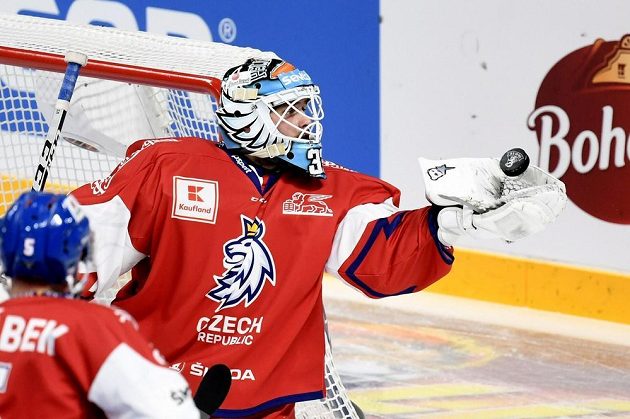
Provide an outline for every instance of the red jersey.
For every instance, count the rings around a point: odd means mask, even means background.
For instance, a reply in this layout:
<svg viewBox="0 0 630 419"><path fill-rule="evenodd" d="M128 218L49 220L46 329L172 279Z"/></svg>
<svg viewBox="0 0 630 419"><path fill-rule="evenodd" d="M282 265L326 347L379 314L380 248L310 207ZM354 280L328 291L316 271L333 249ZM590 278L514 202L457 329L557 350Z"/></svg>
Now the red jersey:
<svg viewBox="0 0 630 419"><path fill-rule="evenodd" d="M112 287L118 276L133 267L132 279L118 294L116 303L134 315L144 332L196 389L206 367L222 362L232 368L233 384L218 416L250 415L275 406L324 397L324 317L322 299L322 276L326 270L372 298L413 292L424 288L449 272L452 254L437 242L429 208L407 211L398 210L399 191L384 181L326 163L327 180L309 178L289 171L267 175L237 155L229 153L214 142L191 138L140 141L131 146L125 159L108 178L84 186L73 193L85 209L95 233L95 259L98 276L97 295Z"/></svg>
<svg viewBox="0 0 630 419"><path fill-rule="evenodd" d="M178 373L167 368L159 354L136 330L137 325L131 316L122 310L65 298L36 296L13 298L0 304L0 416L7 419L30 418L83 418L100 417L121 418L199 418L199 413L195 406L187 383Z"/></svg>

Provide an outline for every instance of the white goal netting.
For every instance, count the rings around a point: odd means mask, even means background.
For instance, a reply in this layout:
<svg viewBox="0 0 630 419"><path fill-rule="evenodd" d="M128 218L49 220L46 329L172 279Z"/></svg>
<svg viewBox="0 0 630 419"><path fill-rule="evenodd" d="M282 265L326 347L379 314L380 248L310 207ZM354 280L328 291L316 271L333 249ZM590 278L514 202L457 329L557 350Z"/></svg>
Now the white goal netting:
<svg viewBox="0 0 630 419"><path fill-rule="evenodd" d="M65 68L64 56L70 51L88 55L88 64L81 69L45 188L55 192L67 192L83 184L106 177L124 157L126 147L135 140L165 137L194 136L216 141L218 136L214 113L222 75L226 70L243 62L250 57L275 57L273 53L221 44L82 25L75 25L62 21L0 14L0 217L20 193L31 188ZM298 404L298 418L358 418L335 369L327 341L326 377L327 399Z"/></svg>

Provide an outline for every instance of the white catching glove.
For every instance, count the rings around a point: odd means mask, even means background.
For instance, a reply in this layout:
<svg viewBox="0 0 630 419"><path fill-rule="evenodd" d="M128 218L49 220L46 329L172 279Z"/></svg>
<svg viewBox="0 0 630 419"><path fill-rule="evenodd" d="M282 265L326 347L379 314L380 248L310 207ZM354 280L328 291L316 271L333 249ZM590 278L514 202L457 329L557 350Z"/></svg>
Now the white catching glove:
<svg viewBox="0 0 630 419"><path fill-rule="evenodd" d="M442 207L437 217L438 230L437 234L440 242L446 246L453 246L463 235L478 239L498 238L510 242L523 238L543 230L547 224L555 221L566 205L567 197L564 183L537 167L530 165L524 173L516 177L509 177L501 171L498 159L486 158L465 158L441 160L430 160L419 158L426 190L427 199L434 205Z"/></svg>

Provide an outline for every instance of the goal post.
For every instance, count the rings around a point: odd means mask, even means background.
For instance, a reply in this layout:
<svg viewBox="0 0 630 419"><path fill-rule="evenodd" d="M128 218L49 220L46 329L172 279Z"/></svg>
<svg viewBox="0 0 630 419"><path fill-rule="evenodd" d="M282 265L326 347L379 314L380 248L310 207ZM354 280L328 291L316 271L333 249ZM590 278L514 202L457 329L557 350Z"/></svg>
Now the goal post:
<svg viewBox="0 0 630 419"><path fill-rule="evenodd" d="M215 141L219 139L215 113L222 77L226 70L242 63L249 58L276 58L274 53L216 43L85 25L77 25L62 21L25 16L0 14L0 216L4 215L8 207L21 193L30 189L53 113L59 90L67 64L64 59L68 52L87 55L87 61L80 71L56 149L45 190L61 193L106 177L123 160L127 146L138 139L193 136ZM324 400L297 404L298 418L358 418L357 414L348 397L332 361L330 342L326 339L326 374L327 396Z"/></svg>

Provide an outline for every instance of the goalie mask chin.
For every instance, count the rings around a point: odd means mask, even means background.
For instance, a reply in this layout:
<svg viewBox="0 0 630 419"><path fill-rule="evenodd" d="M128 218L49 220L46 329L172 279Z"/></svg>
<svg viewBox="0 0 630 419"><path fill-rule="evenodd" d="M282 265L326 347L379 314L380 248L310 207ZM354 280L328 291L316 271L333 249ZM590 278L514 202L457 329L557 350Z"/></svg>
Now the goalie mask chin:
<svg viewBox="0 0 630 419"><path fill-rule="evenodd" d="M245 154L259 158L278 159L313 177L325 178L321 157L321 140L323 129L321 122L324 115L318 86L314 85L309 75L290 64L278 59L265 60L251 59L241 65L227 71L222 83L222 92L217 115L225 146L232 150L239 150ZM299 126L291 121L296 114L309 123ZM283 134L278 127L284 126L295 132L294 136Z"/></svg>

